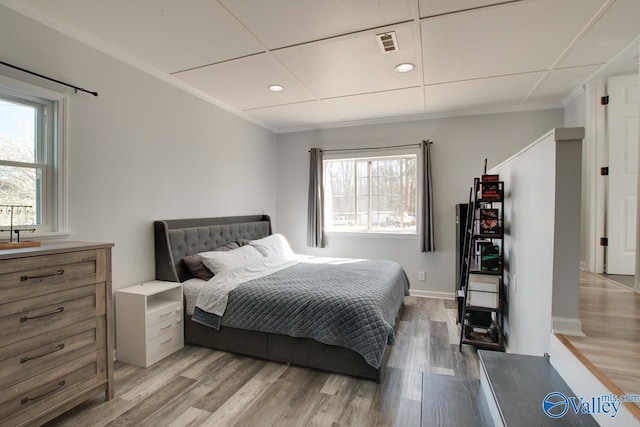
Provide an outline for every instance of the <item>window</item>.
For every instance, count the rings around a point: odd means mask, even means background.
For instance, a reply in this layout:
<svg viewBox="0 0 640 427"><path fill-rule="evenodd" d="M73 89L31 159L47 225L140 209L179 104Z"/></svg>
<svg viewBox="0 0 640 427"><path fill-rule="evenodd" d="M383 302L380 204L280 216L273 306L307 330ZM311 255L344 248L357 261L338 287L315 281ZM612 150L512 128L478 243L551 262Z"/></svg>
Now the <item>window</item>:
<svg viewBox="0 0 640 427"><path fill-rule="evenodd" d="M60 105L62 97L51 96L52 92L19 82L9 88L6 83L13 80L0 76L0 205L20 205L12 210L5 207L0 208L0 227L5 229L13 222L14 226L31 226L38 232L64 231L62 211L63 203L61 198L63 194L62 158L61 154L62 142L59 134L61 119ZM8 238L7 233L1 233L0 238ZM44 94L48 97L37 96Z"/></svg>
<svg viewBox="0 0 640 427"><path fill-rule="evenodd" d="M325 230L330 231L416 234L417 190L417 154L347 159L324 160Z"/></svg>

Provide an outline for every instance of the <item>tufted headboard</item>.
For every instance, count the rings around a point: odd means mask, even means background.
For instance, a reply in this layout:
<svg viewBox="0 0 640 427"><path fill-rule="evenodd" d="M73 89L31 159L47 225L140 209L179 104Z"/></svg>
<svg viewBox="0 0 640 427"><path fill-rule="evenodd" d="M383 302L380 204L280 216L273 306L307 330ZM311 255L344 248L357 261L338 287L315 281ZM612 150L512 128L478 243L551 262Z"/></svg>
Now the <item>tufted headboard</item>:
<svg viewBox="0 0 640 427"><path fill-rule="evenodd" d="M266 215L188 219L166 220L154 221L156 279L165 281L182 282L192 277L191 273L183 266L182 257L196 253L212 250L227 243L241 239L255 240L272 234L270 218Z"/></svg>

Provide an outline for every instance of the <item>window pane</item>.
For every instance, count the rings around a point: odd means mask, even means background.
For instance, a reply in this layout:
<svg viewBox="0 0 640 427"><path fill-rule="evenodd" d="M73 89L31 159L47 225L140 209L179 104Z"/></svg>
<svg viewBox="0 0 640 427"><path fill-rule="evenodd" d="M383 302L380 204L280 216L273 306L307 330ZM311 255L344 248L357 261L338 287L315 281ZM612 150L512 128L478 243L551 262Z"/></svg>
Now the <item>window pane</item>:
<svg viewBox="0 0 640 427"><path fill-rule="evenodd" d="M35 149L36 119L37 109L31 106L13 103L5 100L0 99L0 159L19 162L27 162L31 163L35 162Z"/></svg>
<svg viewBox="0 0 640 427"><path fill-rule="evenodd" d="M358 196L368 195L369 193L369 179L367 178L358 178L358 185L357 190Z"/></svg>
<svg viewBox="0 0 640 427"><path fill-rule="evenodd" d="M361 161L357 162L357 171L358 177L367 177L368 175L368 162L366 161Z"/></svg>
<svg viewBox="0 0 640 427"><path fill-rule="evenodd" d="M327 228L340 231L389 232L415 233L416 199L416 156L401 156L397 157L369 158L346 160L325 160L325 214Z"/></svg>
<svg viewBox="0 0 640 427"><path fill-rule="evenodd" d="M21 208L14 211L13 220L13 225L34 225L39 223L38 213L39 209L38 202L38 197L40 190L40 181L39 177L41 174L39 169L4 166L0 166L0 205L21 205L32 206L28 209ZM0 216L0 226L6 226L10 225L11 219L11 214L10 210L3 206Z"/></svg>

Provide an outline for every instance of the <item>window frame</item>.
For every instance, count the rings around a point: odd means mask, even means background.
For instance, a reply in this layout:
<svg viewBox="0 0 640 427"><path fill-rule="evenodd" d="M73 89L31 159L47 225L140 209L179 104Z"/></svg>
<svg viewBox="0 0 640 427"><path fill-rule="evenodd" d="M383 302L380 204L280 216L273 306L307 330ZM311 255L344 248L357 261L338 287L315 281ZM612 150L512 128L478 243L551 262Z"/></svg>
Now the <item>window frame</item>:
<svg viewBox="0 0 640 427"><path fill-rule="evenodd" d="M67 95L4 76L0 74L0 96L8 101L33 106L39 108L38 121L36 129L38 139L35 163L9 161L0 159L0 165L30 168L42 171L40 187L42 191L40 202L40 213L41 223L35 227L36 231L28 236L41 238L63 236L69 234L67 226L67 180L66 159ZM0 240L8 240L9 236L2 232Z"/></svg>
<svg viewBox="0 0 640 427"><path fill-rule="evenodd" d="M369 230L354 230L356 231L331 229L327 228L327 224L326 217L327 213L325 206L324 218L325 223L324 228L326 235L382 238L419 239L420 210L419 208L421 199L420 182L420 175L421 161L418 148L395 148L391 149L367 150L360 150L348 152L323 153L323 191L325 195L325 205L326 207L326 161L344 161L349 160L358 161L377 160L387 158L397 158L409 156L415 156L416 166L416 226L414 231L408 232Z"/></svg>

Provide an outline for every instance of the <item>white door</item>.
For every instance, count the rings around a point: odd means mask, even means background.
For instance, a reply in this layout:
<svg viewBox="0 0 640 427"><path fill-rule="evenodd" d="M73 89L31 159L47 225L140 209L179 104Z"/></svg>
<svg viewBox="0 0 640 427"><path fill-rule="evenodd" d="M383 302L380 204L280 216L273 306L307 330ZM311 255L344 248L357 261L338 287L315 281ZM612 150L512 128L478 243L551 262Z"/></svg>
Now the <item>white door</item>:
<svg viewBox="0 0 640 427"><path fill-rule="evenodd" d="M640 86L638 82L638 75L611 77L607 82L609 98L607 109L607 118L609 153L609 173L607 223L607 233L608 241L606 265L606 272L610 274L635 275L635 267L637 204L637 184L638 162Z"/></svg>

